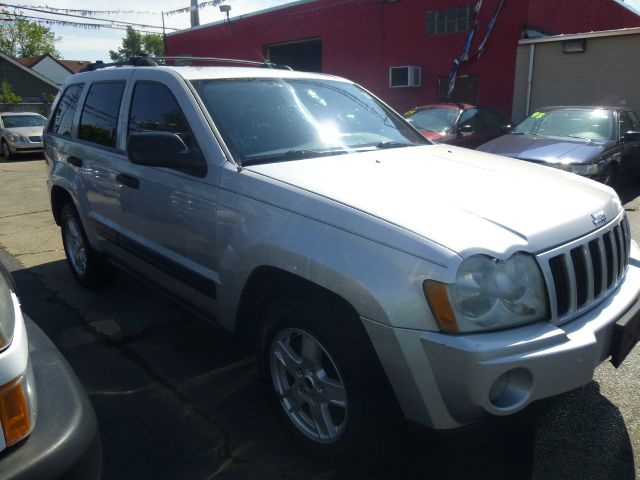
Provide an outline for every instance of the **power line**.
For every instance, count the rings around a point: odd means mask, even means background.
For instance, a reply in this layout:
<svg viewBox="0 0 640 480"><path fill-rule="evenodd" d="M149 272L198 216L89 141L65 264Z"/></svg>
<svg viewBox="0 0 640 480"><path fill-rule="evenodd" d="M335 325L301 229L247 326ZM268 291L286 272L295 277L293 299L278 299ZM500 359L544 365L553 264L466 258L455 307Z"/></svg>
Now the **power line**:
<svg viewBox="0 0 640 480"><path fill-rule="evenodd" d="M121 25L126 25L137 26L145 28L153 28L162 29L162 26L158 26L142 24L131 22L116 20L107 19L89 16L77 15L66 13L59 12L47 11L37 8L21 6L17 5L0 3L0 7L8 7L16 9L33 11L50 15L55 15L67 17L78 18L101 21ZM179 29L173 28L167 28L173 30L177 30Z"/></svg>
<svg viewBox="0 0 640 480"><path fill-rule="evenodd" d="M77 22L47 18L6 12L0 13L0 20L1 21L12 21L11 19L5 18L1 18L4 15L18 18L33 19L38 23L53 24L64 26L80 27L84 28L95 29L106 28L120 30L127 30L127 26L115 26L120 22L114 22L111 24L97 24L93 23ZM136 30L142 33L158 34L158 32L145 30Z"/></svg>
<svg viewBox="0 0 640 480"><path fill-rule="evenodd" d="M161 11L150 11L128 10L121 10L117 9L111 10L78 9L58 8L46 6L37 7L45 11L71 13L76 13L84 16L97 14L108 15L160 15ZM33 5L20 5L19 8L29 7Z"/></svg>

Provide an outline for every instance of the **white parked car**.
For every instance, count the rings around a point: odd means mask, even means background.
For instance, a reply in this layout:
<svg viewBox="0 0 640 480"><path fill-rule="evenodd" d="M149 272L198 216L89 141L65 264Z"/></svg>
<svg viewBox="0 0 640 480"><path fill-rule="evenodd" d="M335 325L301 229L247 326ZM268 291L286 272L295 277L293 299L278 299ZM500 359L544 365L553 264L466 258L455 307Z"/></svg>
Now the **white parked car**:
<svg viewBox="0 0 640 480"><path fill-rule="evenodd" d="M571 174L452 146L431 144L394 111L353 82L332 76L274 69L231 67L149 67L102 68L67 78L44 134L53 214L61 230L70 269L82 286L96 287L113 278L115 264L137 274L203 315L255 342L278 410L293 434L318 455L343 462L389 438L398 410L406 420L438 430L454 430L488 418L515 414L534 402L589 383L597 365L609 358L618 366L639 338L640 254L617 194L608 187Z"/></svg>
<svg viewBox="0 0 640 480"><path fill-rule="evenodd" d="M46 122L46 118L39 114L28 112L0 112L0 146L2 150L2 154L6 160L10 160L17 154L37 153L43 151L42 140L43 128Z"/></svg>
<svg viewBox="0 0 640 480"><path fill-rule="evenodd" d="M101 476L102 452L95 414L87 396L64 358L44 333L27 317L23 315L12 277L4 266L0 263L0 477L4 480L32 478L43 479L74 478L97 479Z"/></svg>

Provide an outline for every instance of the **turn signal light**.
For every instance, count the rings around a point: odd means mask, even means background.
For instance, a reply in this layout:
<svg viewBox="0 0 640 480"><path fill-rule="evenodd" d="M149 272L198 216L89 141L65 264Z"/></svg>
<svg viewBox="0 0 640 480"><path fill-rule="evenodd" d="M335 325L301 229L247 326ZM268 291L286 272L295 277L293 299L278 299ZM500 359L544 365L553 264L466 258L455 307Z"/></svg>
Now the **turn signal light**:
<svg viewBox="0 0 640 480"><path fill-rule="evenodd" d="M0 387L0 421L4 435L4 439L7 446L13 445L27 436L32 431L31 412L30 407L25 390L25 377L23 376Z"/></svg>
<svg viewBox="0 0 640 480"><path fill-rule="evenodd" d="M423 285L424 292L428 303L438 325L440 330L452 333L458 333L458 328L454 314L450 304L447 292L447 285L443 283L431 280L426 280Z"/></svg>

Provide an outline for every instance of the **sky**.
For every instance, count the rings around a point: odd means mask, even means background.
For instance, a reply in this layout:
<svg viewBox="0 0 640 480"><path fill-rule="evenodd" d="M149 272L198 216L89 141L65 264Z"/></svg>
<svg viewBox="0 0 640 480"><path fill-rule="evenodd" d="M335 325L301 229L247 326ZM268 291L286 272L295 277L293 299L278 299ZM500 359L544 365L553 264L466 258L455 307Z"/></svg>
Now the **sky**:
<svg viewBox="0 0 640 480"><path fill-rule="evenodd" d="M60 9L72 9L136 11L153 12L149 14L119 14L115 15L95 14L93 16L107 19L161 26L162 20L161 11L168 11L190 6L190 0L111 0L52 0L45 3L38 0L15 0L12 4L26 7L43 5ZM125 30L115 30L106 28L90 29L67 26L48 25L62 39L56 46L61 53L63 59L78 60L99 60L110 61L108 50L115 50L122 45L122 39L125 34ZM252 12L291 2L291 0L227 0L223 2L231 6L230 18ZM187 28L191 25L189 12L165 16L165 24L168 33L170 28ZM200 24L224 20L227 16L219 11L219 7L207 6L200 10ZM22 14L53 19L92 23L105 23L94 20L51 15L21 9ZM141 30L162 32L162 29L147 29L140 27L133 27Z"/></svg>
<svg viewBox="0 0 640 480"><path fill-rule="evenodd" d="M118 50L125 32L121 30L104 29L88 29L54 25L50 27L62 40L56 45L64 59L93 61L98 60L109 61L108 50ZM150 14L140 14L94 15L101 18L161 26L162 22L161 11L169 11L189 6L189 0L123 0L51 0L51 4L47 1L46 6L64 9L118 10L124 11L131 10L150 12ZM283 4L290 3L291 0L226 0L225 3L231 6L230 18ZM189 12L165 16L165 27L170 28L188 28L190 24ZM200 10L200 24L224 20L225 14L220 12L219 7L208 6ZM103 23L92 20L87 20L44 14L22 10L22 14L39 16L55 19L95 23ZM37 0L15 0L18 6L35 6L44 4ZM624 3L640 11L640 0L626 0ZM145 29L160 33L162 29Z"/></svg>

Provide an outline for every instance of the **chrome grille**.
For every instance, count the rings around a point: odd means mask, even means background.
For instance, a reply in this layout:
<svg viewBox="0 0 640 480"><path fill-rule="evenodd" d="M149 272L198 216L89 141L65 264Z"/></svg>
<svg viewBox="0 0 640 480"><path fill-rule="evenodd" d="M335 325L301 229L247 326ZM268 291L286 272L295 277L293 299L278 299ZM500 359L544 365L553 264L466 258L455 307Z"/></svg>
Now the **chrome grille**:
<svg viewBox="0 0 640 480"><path fill-rule="evenodd" d="M562 323L575 317L609 295L620 283L625 275L629 259L630 242L631 238L629 224L625 215L592 234L537 256L544 274L548 290L551 312L551 322Z"/></svg>
<svg viewBox="0 0 640 480"><path fill-rule="evenodd" d="M41 142L42 140L42 136L30 136L28 137L30 141L35 143L37 142Z"/></svg>

